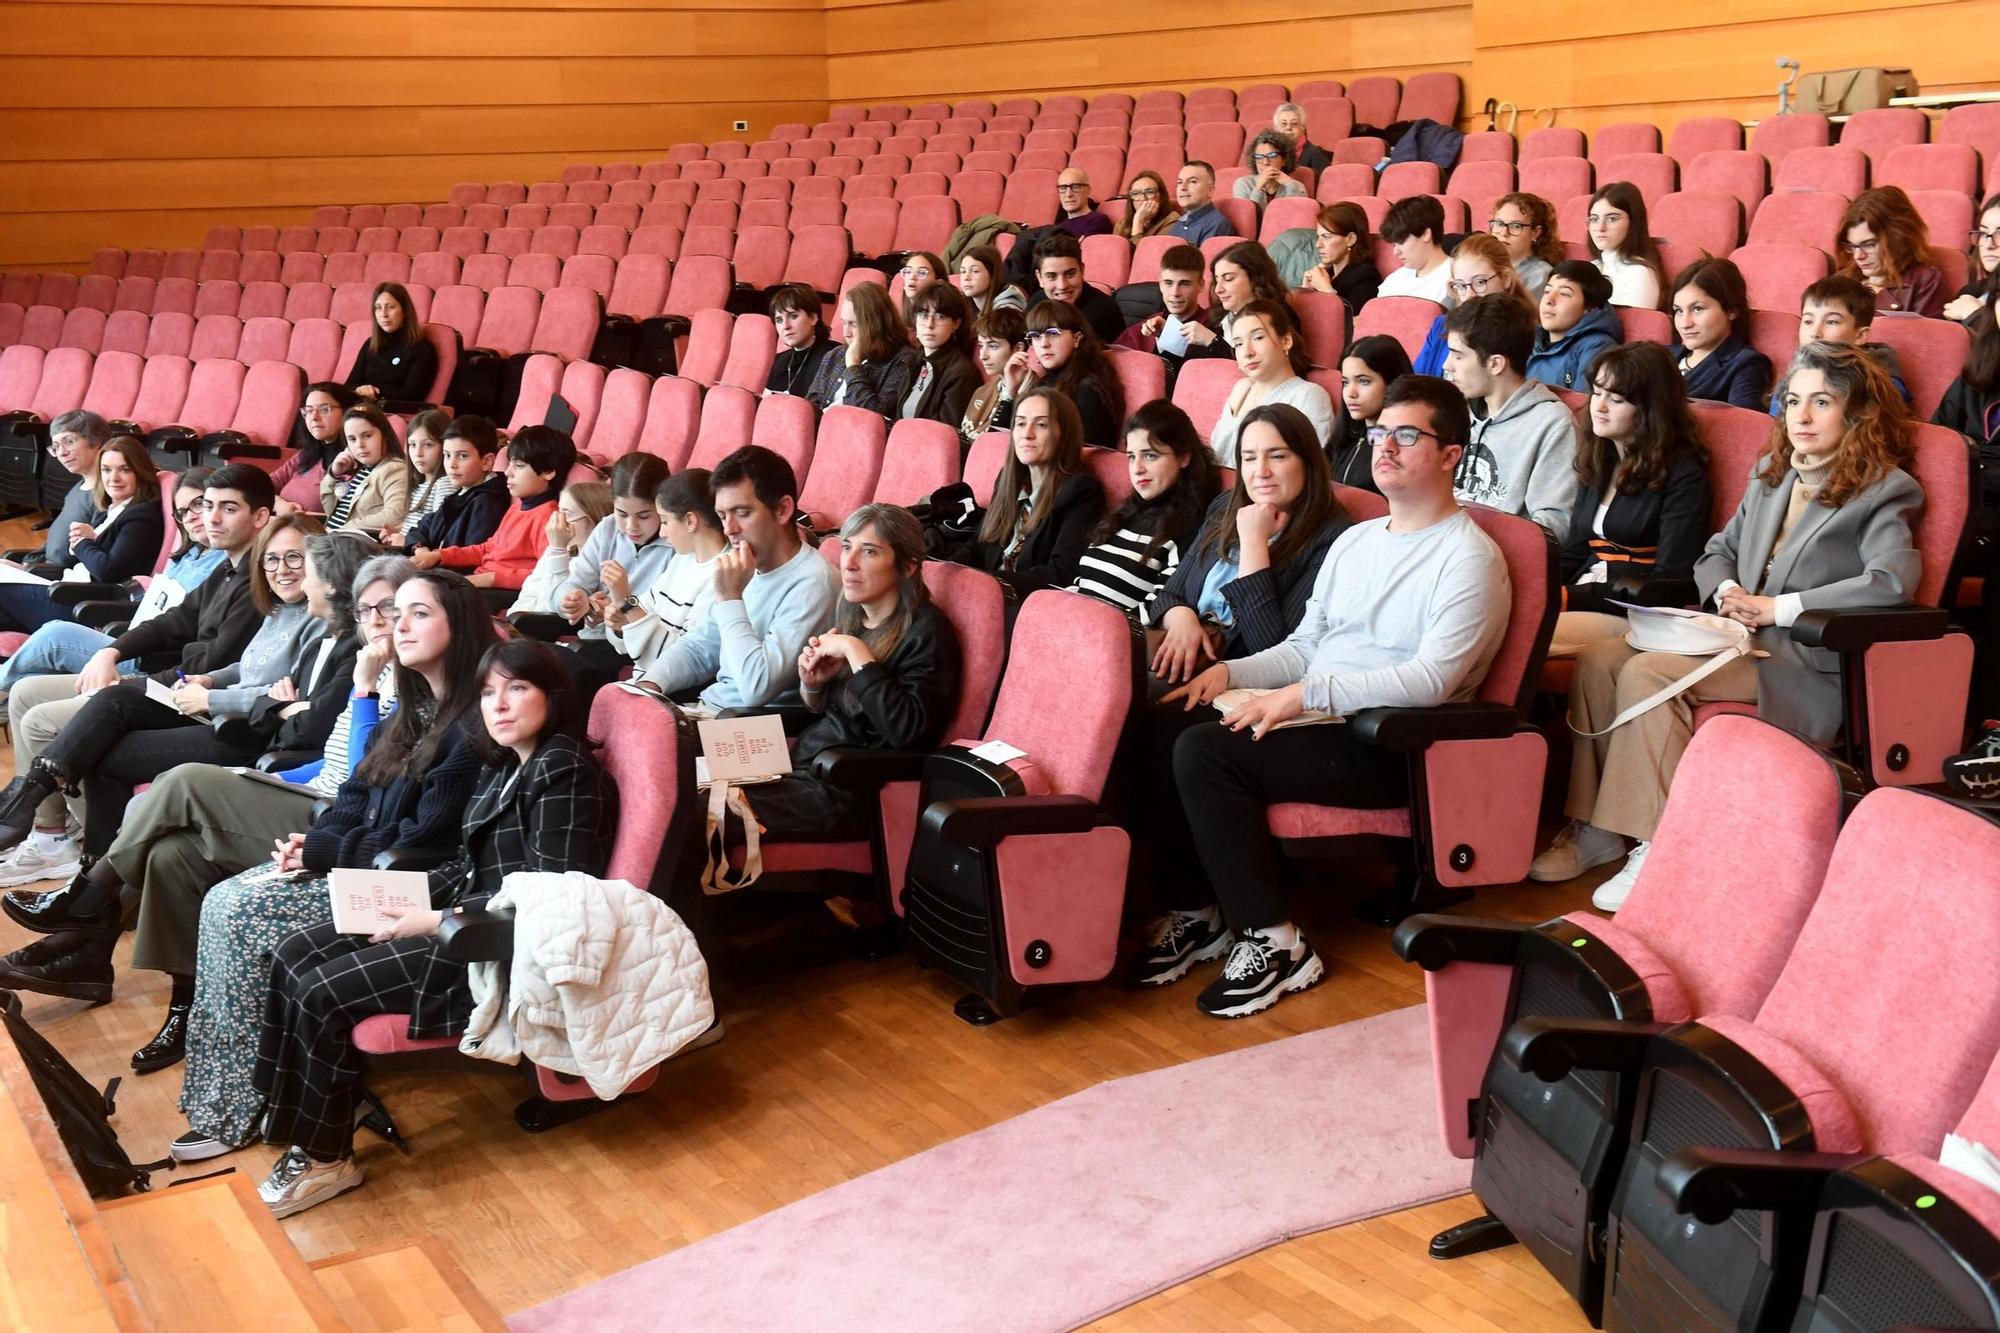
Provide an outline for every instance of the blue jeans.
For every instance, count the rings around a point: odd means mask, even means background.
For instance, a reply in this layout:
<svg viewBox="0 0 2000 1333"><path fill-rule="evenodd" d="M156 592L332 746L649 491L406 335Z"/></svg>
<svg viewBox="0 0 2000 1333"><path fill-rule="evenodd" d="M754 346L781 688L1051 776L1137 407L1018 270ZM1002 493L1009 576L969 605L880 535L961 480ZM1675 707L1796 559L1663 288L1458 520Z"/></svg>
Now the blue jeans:
<svg viewBox="0 0 2000 1333"><path fill-rule="evenodd" d="M92 628L70 621L52 621L35 630L17 653L0 668L0 690L9 687L22 677L46 674L76 674L81 672L94 654L114 643L110 637ZM119 662L120 674L137 675L137 660Z"/></svg>

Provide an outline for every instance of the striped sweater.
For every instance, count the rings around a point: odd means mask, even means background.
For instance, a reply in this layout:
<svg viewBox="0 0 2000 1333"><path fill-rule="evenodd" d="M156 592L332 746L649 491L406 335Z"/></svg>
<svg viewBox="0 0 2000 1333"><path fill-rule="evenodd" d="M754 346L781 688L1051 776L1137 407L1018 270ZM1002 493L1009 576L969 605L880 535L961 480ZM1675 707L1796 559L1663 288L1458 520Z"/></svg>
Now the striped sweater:
<svg viewBox="0 0 2000 1333"><path fill-rule="evenodd" d="M1110 603L1129 615L1137 614L1145 624L1144 607L1178 567L1186 547L1172 535L1155 542L1152 533L1126 527L1085 549L1080 559L1078 574L1070 589Z"/></svg>

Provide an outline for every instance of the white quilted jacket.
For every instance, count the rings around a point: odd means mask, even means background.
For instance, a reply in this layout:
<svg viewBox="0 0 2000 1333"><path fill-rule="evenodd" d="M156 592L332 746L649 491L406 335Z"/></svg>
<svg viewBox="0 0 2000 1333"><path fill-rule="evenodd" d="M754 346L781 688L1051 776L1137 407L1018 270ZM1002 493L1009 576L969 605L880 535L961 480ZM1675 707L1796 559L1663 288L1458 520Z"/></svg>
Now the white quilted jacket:
<svg viewBox="0 0 2000 1333"><path fill-rule="evenodd" d="M636 1078L709 1029L715 1017L706 964L683 921L659 899L623 881L602 880L580 873L517 872L507 875L488 907L515 911L514 947L510 970L503 976L499 962L475 962L468 971L475 1006L459 1049L468 1055L514 1065L523 1057L550 1070L584 1078L597 1098L614 1099Z"/></svg>

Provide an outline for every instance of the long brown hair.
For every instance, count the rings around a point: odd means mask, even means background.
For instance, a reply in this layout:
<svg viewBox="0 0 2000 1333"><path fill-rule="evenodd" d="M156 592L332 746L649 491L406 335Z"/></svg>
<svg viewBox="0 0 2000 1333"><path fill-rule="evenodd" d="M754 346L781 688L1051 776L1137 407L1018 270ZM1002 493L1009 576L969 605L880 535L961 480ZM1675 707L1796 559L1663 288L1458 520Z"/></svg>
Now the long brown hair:
<svg viewBox="0 0 2000 1333"><path fill-rule="evenodd" d="M1132 239L1140 239L1146 236L1162 234L1180 215L1174 201L1173 193L1159 173L1151 169L1142 169L1132 175L1126 187L1127 207L1114 226L1114 234ZM1132 231L1132 211L1129 196L1134 186L1149 179L1160 191L1160 205L1150 225L1150 230L1136 237Z"/></svg>
<svg viewBox="0 0 2000 1333"><path fill-rule="evenodd" d="M911 345L909 332L884 286L864 282L853 287L843 299L851 303L855 319L855 341L860 346L862 362L885 360Z"/></svg>
<svg viewBox="0 0 2000 1333"><path fill-rule="evenodd" d="M1085 472L1083 426L1073 399L1055 388L1033 386L1023 394L1014 408L1017 423L1029 399L1044 399L1057 433L1057 448L1049 466L1051 475L1039 491L1033 491L1030 469L1020 461L1011 443L999 473L979 536L986 544L1010 540L1018 519L1024 535L1034 532L1052 509L1062 479ZM1031 490L1028 513L1020 516L1022 490Z"/></svg>
<svg viewBox="0 0 2000 1333"><path fill-rule="evenodd" d="M1781 402L1792 375L1802 370L1817 370L1825 376L1829 389L1844 396L1845 431L1816 502L1835 509L1914 457L1914 433L1907 407L1889 375L1867 354L1858 348L1823 341L1804 344L1793 359L1780 388ZM1771 452L1759 479L1769 487L1780 484L1791 465L1792 449L1785 412L1774 423Z"/></svg>
<svg viewBox="0 0 2000 1333"><path fill-rule="evenodd" d="M1604 184L1591 196L1590 205L1604 202L1626 214L1628 226L1626 239L1619 253L1628 262L1640 263L1651 269L1657 281L1664 286L1667 277L1657 243L1651 235L1645 199L1636 186L1628 182L1618 181ZM1594 260L1601 254L1586 228L1586 245Z"/></svg>
<svg viewBox="0 0 2000 1333"><path fill-rule="evenodd" d="M253 605L261 616L268 618L280 605L262 565L262 559L273 539L282 532L293 531L299 534L303 554L305 538L324 533L324 525L317 516L302 514L276 515L257 533L249 556L250 594Z"/></svg>
<svg viewBox="0 0 2000 1333"><path fill-rule="evenodd" d="M1122 386L1096 333L1089 322L1072 303L1043 299L1026 314L1026 326L1031 330L1058 327L1077 335L1077 343L1068 361L1047 378L1037 369L1029 387L1056 389L1073 403L1086 385L1095 390L1108 416L1115 420L1125 414Z"/></svg>
<svg viewBox="0 0 2000 1333"><path fill-rule="evenodd" d="M1913 268L1929 262L1929 239L1926 225L1901 187L1890 185L1865 190L1853 199L1841 219L1835 241L1836 253L1846 257L1839 273L1858 278L1862 275L1856 259L1845 250L1846 237L1853 226L1866 224L1878 240L1878 253L1887 286L1898 286Z"/></svg>
<svg viewBox="0 0 2000 1333"><path fill-rule="evenodd" d="M1707 455L1688 398L1685 381L1666 348L1651 342L1635 342L1606 349L1596 357L1589 369L1590 384L1632 402L1638 414L1635 432L1622 457L1612 441L1596 435L1586 411L1582 445L1576 454L1575 467L1581 487L1607 494L1614 483L1619 494L1633 495L1662 489L1673 464L1683 455L1705 464Z"/></svg>
<svg viewBox="0 0 2000 1333"><path fill-rule="evenodd" d="M424 338L423 326L419 320L408 290L401 283L383 282L376 287L370 301L370 334L368 342L370 354L378 355L388 348L412 346ZM386 335L374 318L374 303L386 294L397 302L402 312L402 322L394 335Z"/></svg>
<svg viewBox="0 0 2000 1333"><path fill-rule="evenodd" d="M879 661L887 658L903 640L919 610L930 601L921 571L926 554L923 526L905 507L879 502L865 505L853 512L843 524L839 535L843 542L854 539L871 527L890 549L899 571L897 607L880 625L870 628L865 625L863 607L842 598L835 604L834 631L859 638Z"/></svg>
<svg viewBox="0 0 2000 1333"><path fill-rule="evenodd" d="M1291 339L1287 355L1292 376L1303 379L1311 369L1310 358L1304 346L1304 339L1288 302L1258 297L1247 303L1236 312L1232 325L1232 337L1240 336L1236 332L1244 319L1253 317L1261 320L1270 334L1277 339Z"/></svg>
<svg viewBox="0 0 2000 1333"><path fill-rule="evenodd" d="M1495 216L1500 209L1511 205L1524 213L1532 226L1539 229L1541 234L1534 243L1531 253L1552 266L1567 259L1567 252L1559 234L1557 209L1551 202L1534 193L1515 191L1501 196L1494 204Z"/></svg>
<svg viewBox="0 0 2000 1333"><path fill-rule="evenodd" d="M1287 447L1304 462L1305 475L1300 495L1292 504L1286 524L1270 551L1272 568L1282 567L1300 556L1332 518L1346 514L1344 508L1334 496L1331 464L1307 416L1289 404L1263 404L1246 415L1239 431L1239 443L1252 425L1265 423L1277 430ZM1196 552L1210 551L1220 558L1234 558L1238 553L1237 512L1252 502L1241 470L1226 503L1214 510L1192 549Z"/></svg>
<svg viewBox="0 0 2000 1333"><path fill-rule="evenodd" d="M454 727L478 727L479 666L488 649L498 640L480 591L462 575L446 569L432 569L415 574L407 583L424 582L432 585L451 632L442 672L447 687L445 699L436 700L424 675L397 662L394 668L398 707L388 720L378 727L353 775L373 788L385 788L402 777L421 778L438 756Z"/></svg>
<svg viewBox="0 0 2000 1333"><path fill-rule="evenodd" d="M129 435L117 435L107 441L100 453L98 467L87 481L94 504L100 509L108 509L111 501L102 481L102 463L105 455L114 454L123 460L135 475L136 487L130 503L136 505L158 500L160 495L159 470L141 440Z"/></svg>

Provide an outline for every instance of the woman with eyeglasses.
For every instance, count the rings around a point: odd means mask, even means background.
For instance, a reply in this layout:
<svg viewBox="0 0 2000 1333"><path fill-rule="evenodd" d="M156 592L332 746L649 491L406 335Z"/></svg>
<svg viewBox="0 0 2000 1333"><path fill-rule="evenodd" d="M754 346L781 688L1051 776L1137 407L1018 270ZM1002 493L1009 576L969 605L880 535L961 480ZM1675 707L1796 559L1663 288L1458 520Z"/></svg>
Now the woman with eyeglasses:
<svg viewBox="0 0 2000 1333"><path fill-rule="evenodd" d="M806 396L818 407L853 406L875 411L892 422L920 367L922 358L911 344L908 331L884 287L871 283L856 284L840 301L839 312L844 338L843 351L826 357Z"/></svg>
<svg viewBox="0 0 2000 1333"><path fill-rule="evenodd" d="M471 732L480 725L478 666L497 638L478 589L456 572L432 569L412 576L396 590L392 640L398 708L374 730L364 756L341 785L331 805L303 832L291 831L267 851L268 860L214 885L202 900L196 948L195 984L186 1040L187 1067L179 1104L191 1127L169 1146L176 1160L198 1162L257 1142L264 1108L253 1077L273 949L290 934L330 919L330 872L336 868L367 868L386 849L457 844L482 766Z"/></svg>
<svg viewBox="0 0 2000 1333"><path fill-rule="evenodd" d="M1511 297L1532 308L1534 304L1503 242L1489 233L1476 233L1465 237L1451 254L1448 284L1447 311L1478 297L1497 294ZM1446 314L1437 315L1413 364L1417 375L1442 376L1447 351Z"/></svg>
<svg viewBox="0 0 2000 1333"><path fill-rule="evenodd" d="M1082 422L1082 444L1114 448L1125 409L1122 387L1102 345L1082 313L1068 302L1042 300L1027 314L1028 362L1032 375L1021 397L999 403L988 429L1012 426L1014 405L1034 389L1056 389L1074 404Z"/></svg>
<svg viewBox="0 0 2000 1333"><path fill-rule="evenodd" d="M311 822L314 803L332 799L378 720L374 694L387 658L394 588L416 571L405 557L376 555L379 548L365 538L340 533L306 538L306 611L324 630L303 644L288 674L253 706L250 724L266 735L265 744L293 761L275 774L247 774L215 762L186 762L169 769L131 802L109 847L67 893L29 901L26 912L48 916L36 928L63 928L88 958L87 968L109 981L118 923L131 899L138 900L133 967L167 973L172 983L168 1011L156 1035L132 1055L132 1067L141 1074L164 1068L180 1060L194 986L196 931L202 897L210 886L267 858L273 841Z"/></svg>
<svg viewBox="0 0 2000 1333"><path fill-rule="evenodd" d="M1670 351L1685 380L1688 396L1764 411L1770 393L1772 372L1770 360L1750 344L1748 334L1749 310L1747 288L1740 270L1728 259L1700 259L1689 265L1673 281L1672 315L1677 341Z"/></svg>
<svg viewBox="0 0 2000 1333"><path fill-rule="evenodd" d="M1876 293L1878 312L1906 312L1931 317L1943 317L1947 296L1942 272L1930 262L1930 244L1926 225L1902 189L1892 185L1865 190L1852 201L1841 220L1836 237L1838 253L1844 261L1838 272L1863 282Z"/></svg>
<svg viewBox="0 0 2000 1333"><path fill-rule="evenodd" d="M1963 288L1944 307L1943 316L1969 325L1984 305L1987 297L2000 282L2000 192L1985 199L1981 206L1975 226L1968 239L1967 254L1969 276Z"/></svg>
<svg viewBox="0 0 2000 1333"><path fill-rule="evenodd" d="M1382 333L1358 337L1344 350L1340 362L1342 398L1328 450L1335 483L1380 493L1373 475L1371 447L1366 436L1381 415L1390 386L1412 371L1407 352L1396 338Z"/></svg>
<svg viewBox="0 0 2000 1333"><path fill-rule="evenodd" d="M84 484L93 500L90 518L68 524L66 551L56 566L64 571L77 570L96 583L116 583L152 572L161 548L164 520L159 499L159 473L142 442L131 436L114 436L98 454L96 471ZM25 583L0 584L0 630L30 632L49 622L70 619L72 607L55 603L51 587Z"/></svg>
<svg viewBox="0 0 2000 1333"><path fill-rule="evenodd" d="M975 360L972 322L965 298L946 281L930 283L912 302L912 324L923 361L898 414L901 418L935 421L957 429L963 420L971 398L983 381Z"/></svg>
<svg viewBox="0 0 2000 1333"><path fill-rule="evenodd" d="M1350 318L1379 292L1383 277L1373 261L1367 217L1358 205L1343 200L1323 207L1316 218L1315 249L1320 263L1304 272L1301 288L1340 296Z"/></svg>
<svg viewBox="0 0 2000 1333"><path fill-rule="evenodd" d="M1568 257L1558 233L1557 211L1550 202L1533 193L1511 192L1498 199L1486 229L1506 246L1510 260L1531 300L1539 301L1554 266Z"/></svg>
<svg viewBox="0 0 2000 1333"><path fill-rule="evenodd" d="M282 515L320 512L322 483L329 463L345 448L344 417L347 410L361 401L356 393L343 384L322 381L308 386L291 439L291 453L270 476L278 495L275 512Z"/></svg>
<svg viewBox="0 0 2000 1333"><path fill-rule="evenodd" d="M1245 162L1249 174L1237 179L1232 188L1232 197L1252 201L1260 211L1274 199L1306 196L1307 192L1303 184L1289 175L1297 166L1296 147L1289 137L1273 129L1259 131L1246 149Z"/></svg>
<svg viewBox="0 0 2000 1333"><path fill-rule="evenodd" d="M1645 199L1634 185L1623 181L1607 183L1592 196L1587 216L1587 243L1593 261L1613 284L1612 305L1658 310L1666 277L1656 242L1650 235Z"/></svg>
<svg viewBox="0 0 2000 1333"><path fill-rule="evenodd" d="M900 314L906 326L914 332L914 301L918 294L933 284L945 280L948 269L941 257L929 252L913 251L906 254L898 276L902 284Z"/></svg>
<svg viewBox="0 0 2000 1333"><path fill-rule="evenodd" d="M1165 234L1181 216L1174 204L1163 178L1148 168L1133 175L1126 190L1126 210L1114 225L1114 233L1135 242L1149 236Z"/></svg>

